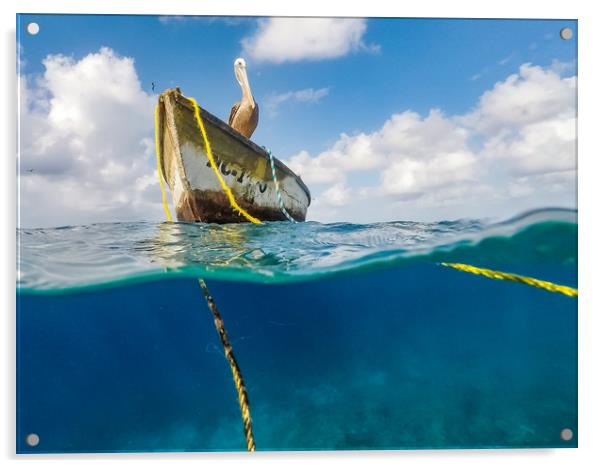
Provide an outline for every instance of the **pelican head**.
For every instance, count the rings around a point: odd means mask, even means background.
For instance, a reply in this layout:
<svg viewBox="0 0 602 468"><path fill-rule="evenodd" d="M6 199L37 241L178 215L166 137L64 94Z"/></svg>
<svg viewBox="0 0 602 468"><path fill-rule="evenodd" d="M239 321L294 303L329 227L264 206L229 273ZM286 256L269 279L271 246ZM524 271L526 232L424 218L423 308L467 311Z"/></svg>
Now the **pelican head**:
<svg viewBox="0 0 602 468"><path fill-rule="evenodd" d="M246 75L246 63L244 59L242 58L237 58L234 63L234 69L236 78L239 83L242 86L244 82L248 82Z"/></svg>
<svg viewBox="0 0 602 468"><path fill-rule="evenodd" d="M246 63L244 59L240 57L236 59L234 63L235 68L246 68Z"/></svg>

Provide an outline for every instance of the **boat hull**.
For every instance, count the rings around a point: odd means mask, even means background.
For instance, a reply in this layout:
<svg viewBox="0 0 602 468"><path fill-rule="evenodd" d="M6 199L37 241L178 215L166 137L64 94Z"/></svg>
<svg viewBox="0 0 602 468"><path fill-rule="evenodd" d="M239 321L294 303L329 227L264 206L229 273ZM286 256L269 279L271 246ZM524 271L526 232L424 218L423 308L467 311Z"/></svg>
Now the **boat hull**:
<svg viewBox="0 0 602 468"><path fill-rule="evenodd" d="M194 107L190 101L176 89L166 91L159 96L158 123L159 152L160 164L164 178L171 191L177 220L190 222L229 223L247 222L246 218L232 207L208 158L202 136L194 115ZM201 108L200 112L217 169L240 207L252 216L263 221L278 221L287 219L280 207L276 186L273 180L268 153L213 115ZM300 178L279 160L275 159L276 174L284 207L295 220L304 222L311 199L310 192Z"/></svg>

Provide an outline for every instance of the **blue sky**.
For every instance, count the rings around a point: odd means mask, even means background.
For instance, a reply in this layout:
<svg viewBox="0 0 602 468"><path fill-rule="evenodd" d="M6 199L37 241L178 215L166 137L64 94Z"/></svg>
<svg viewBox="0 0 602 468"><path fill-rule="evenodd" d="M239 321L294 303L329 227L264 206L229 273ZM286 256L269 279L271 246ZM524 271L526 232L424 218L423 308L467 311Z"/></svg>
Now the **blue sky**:
<svg viewBox="0 0 602 468"><path fill-rule="evenodd" d="M439 109L445 119L471 132L463 143L479 165L482 158L494 159L499 156L482 156L487 141L497 141L491 130L477 130L475 110L484 94L517 73L527 85L533 74L519 72L521 65L529 64L564 80L576 74L576 21L528 20L387 19L363 20L354 33L355 43L347 49L326 57L299 56L278 61L242 45L243 38L252 41L272 26L257 18L162 18L152 16L21 15L18 26L23 75L31 96L41 87L50 106L52 88L37 81L47 72L42 61L48 56L58 54L71 57L75 63L104 47L112 50L118 57L132 57L142 92L153 96L165 88L179 86L185 94L196 97L201 105L222 119L227 119L231 105L240 98L240 89L233 75L232 63L237 56L246 57L251 86L261 111L259 126L252 139L259 144L267 146L295 169L294 156L304 151L313 159L337 146L342 133L351 137L363 134L373 138L392 116L412 111L425 120L432 109ZM346 194L338 204L317 206L314 218L325 221L348 220L361 222L420 217L394 197L386 211L373 216L369 198L388 200L406 190L375 194L387 163L402 168L412 156L405 147L403 155L384 148L386 163L368 165L367 170L349 169L343 181L307 182L316 199L339 183L333 194ZM459 200L459 209L433 210L431 217L506 216L516 209L529 209L546 203L575 207L574 183L543 197L538 188L542 177L559 171L548 169L519 173L523 186L525 177L541 177L530 181L530 199L519 203L499 201L471 211ZM516 134L532 133L556 115L548 115L526 123L535 127L515 129ZM40 23L40 33L34 37L24 33L24 25L33 21ZM568 41L560 40L559 29L568 26L575 32L575 39ZM322 91L310 99L296 99L294 93L303 90ZM486 181L499 180L497 173L490 171L474 176ZM514 184L517 173L511 168L500 178ZM524 150L508 140L505 151L516 148L517 154ZM21 219L34 222L25 212L23 207ZM148 115L148 129L152 134L152 115ZM22 188L22 196L28 197L26 183ZM424 127L423 119L413 123ZM155 94L151 90L151 82L155 82ZM21 138L28 138L29 133L24 131ZM553 83L542 78L538 83ZM360 214L352 206L363 208ZM419 212L429 209L426 203Z"/></svg>

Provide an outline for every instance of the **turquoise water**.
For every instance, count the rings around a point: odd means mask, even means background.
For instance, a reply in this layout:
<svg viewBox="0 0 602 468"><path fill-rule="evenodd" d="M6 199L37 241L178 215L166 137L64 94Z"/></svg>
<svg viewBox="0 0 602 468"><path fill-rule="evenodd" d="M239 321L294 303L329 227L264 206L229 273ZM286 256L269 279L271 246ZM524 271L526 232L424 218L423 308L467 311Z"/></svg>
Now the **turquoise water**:
<svg viewBox="0 0 602 468"><path fill-rule="evenodd" d="M18 229L19 261L17 286L23 292L52 294L140 281L178 277L204 278L271 283L312 280L346 272L360 273L366 269L388 267L401 263L480 260L487 263L540 262L576 264L576 211L551 209L531 212L502 223L488 224L479 220L466 220L425 223L405 221L369 224L336 223L332 224L273 222L261 225L245 224L222 225L183 223L109 223L41 229Z"/></svg>
<svg viewBox="0 0 602 468"><path fill-rule="evenodd" d="M440 262L458 262L530 276L570 286L577 287L577 212L566 210L539 210L494 225L478 219L432 223L396 222L372 224L268 223L262 226L147 223L121 223L19 230L17 444L18 452L245 450L236 392L212 319L195 278L205 278L224 319L248 388L258 450L490 447L573 447L577 445L577 299L523 285L480 277L441 266ZM29 448L23 440L32 431L40 436L40 445ZM570 428L576 437L566 442L559 437L561 429Z"/></svg>

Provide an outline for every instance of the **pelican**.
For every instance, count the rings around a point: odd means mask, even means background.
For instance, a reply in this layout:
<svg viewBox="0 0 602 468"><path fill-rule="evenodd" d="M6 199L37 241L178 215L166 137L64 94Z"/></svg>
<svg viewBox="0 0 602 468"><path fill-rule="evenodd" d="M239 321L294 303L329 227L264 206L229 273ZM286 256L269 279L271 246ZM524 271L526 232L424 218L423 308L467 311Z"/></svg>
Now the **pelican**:
<svg viewBox="0 0 602 468"><path fill-rule="evenodd" d="M252 95L246 71L246 61L242 58L237 58L234 63L234 68L235 76L242 89L242 97L241 101L235 103L231 110L229 118L229 125L247 138L249 138L257 127L259 114L259 107Z"/></svg>

